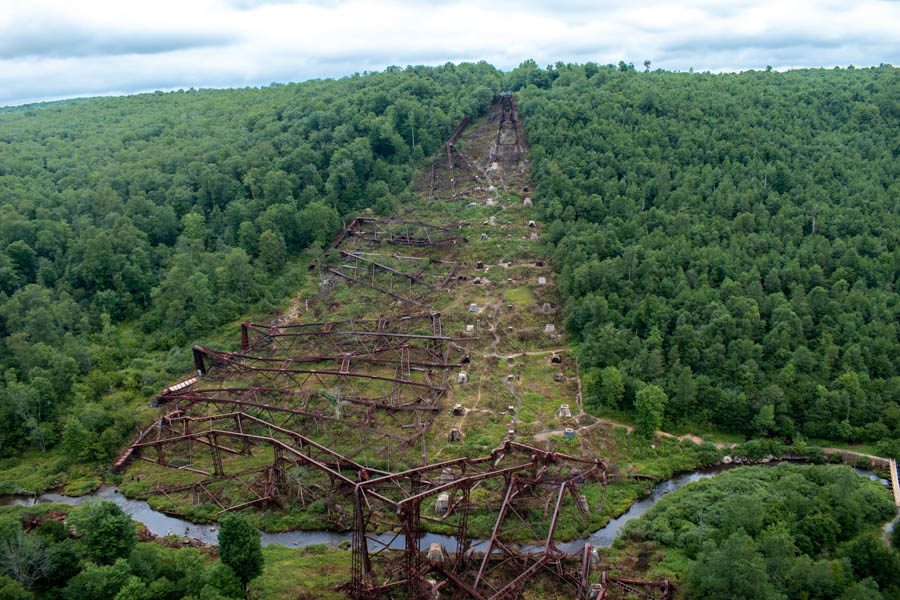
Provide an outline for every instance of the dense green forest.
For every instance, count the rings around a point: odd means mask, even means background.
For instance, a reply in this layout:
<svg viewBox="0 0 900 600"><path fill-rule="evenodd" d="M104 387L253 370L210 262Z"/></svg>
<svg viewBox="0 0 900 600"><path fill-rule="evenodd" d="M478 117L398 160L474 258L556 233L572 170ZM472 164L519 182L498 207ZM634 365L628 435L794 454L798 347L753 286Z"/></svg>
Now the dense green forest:
<svg viewBox="0 0 900 600"><path fill-rule="evenodd" d="M260 533L240 514L224 516L220 524L217 549L189 547L183 548L173 539L168 544L157 542L139 542L136 524L114 502L100 501L76 509L63 505L3 507L0 511L0 599L7 600L176 600L183 598L214 600L251 597L272 598L274 592L271 578L261 578L265 559L261 546ZM325 547L309 548L306 553L326 553ZM302 564L302 559L294 561L295 566Z"/></svg>
<svg viewBox="0 0 900 600"><path fill-rule="evenodd" d="M767 600L784 599L883 599L900 597L900 553L883 545L877 524L896 515L894 505L880 484L858 475L847 466L801 466L782 464L775 467L747 467L695 482L660 500L651 510L626 525L624 538L658 544L665 556L662 566L686 573L691 597L713 600L736 598Z"/></svg>
<svg viewBox="0 0 900 600"><path fill-rule="evenodd" d="M678 429L707 424L750 436L882 442L882 452L900 454L900 303L896 289L900 267L900 137L900 76L894 67L729 74L637 72L630 66L558 65L540 69L530 60L506 75L486 64L400 69L345 78L255 89L160 93L42 105L0 114L0 362L5 385L0 398L0 455L67 443L67 454L90 462L109 458L136 422L127 400L148 397L184 367L183 350L218 326L252 312L265 313L289 296L302 276L301 251L322 247L344 217L366 207L384 214L411 197L409 185L426 159L464 116L481 114L501 88L516 90L532 147L532 171L565 296L567 324L579 344L589 407L598 412L631 412L640 389L651 383L665 391L664 424Z"/></svg>
<svg viewBox="0 0 900 600"><path fill-rule="evenodd" d="M62 444L69 460L108 461L137 422L128 402L155 394L188 365L186 349L217 326L253 313L266 314L294 292L305 271L297 257L330 241L342 218L367 207L388 215L397 203L411 199L408 186L428 155L433 154L465 115L481 114L501 89L502 74L486 63L431 68L388 68L386 72L258 89L181 91L36 106L0 115L0 370L5 381L0 398L0 459L30 448L39 451Z"/></svg>
<svg viewBox="0 0 900 600"><path fill-rule="evenodd" d="M651 383L665 391L664 425L681 429L708 426L749 436L805 437L850 442L881 442L880 452L900 453L900 212L900 71L893 67L729 74L637 72L630 66L561 65L543 70L528 62L509 74L509 85L517 91L530 142L537 199L545 217L566 304L567 325L579 344L588 407L599 413L632 412L639 390Z"/></svg>
<svg viewBox="0 0 900 600"><path fill-rule="evenodd" d="M506 75L485 63L403 69L259 89L185 91L45 104L0 111L0 474L0 494L48 486L81 472L87 490L100 483L93 466L109 462L139 422L139 407L189 366L188 348L242 317L272 313L306 281L307 261L320 252L344 219L365 209L386 215L413 199L422 167L464 116L482 115L502 89L516 91L532 151L530 162L544 239L552 244L568 329L576 339L589 411L636 420L640 430L711 428L766 440L747 442L761 454L801 438L877 443L879 452L900 456L900 75L895 67L730 74L637 72L629 65L553 65L543 70L530 60ZM893 512L884 492L846 468L783 466L735 471L675 493L628 530L631 539L662 544L671 570L686 573L698 597L789 598L885 598L897 596L899 557L873 534ZM108 504L75 511L70 519L81 539L44 513L37 527L22 511L0 510L0 596L14 598L212 598L244 596L249 579L198 550L171 552L158 544L136 544L132 523ZM717 460L719 450L707 443L701 462Z"/></svg>

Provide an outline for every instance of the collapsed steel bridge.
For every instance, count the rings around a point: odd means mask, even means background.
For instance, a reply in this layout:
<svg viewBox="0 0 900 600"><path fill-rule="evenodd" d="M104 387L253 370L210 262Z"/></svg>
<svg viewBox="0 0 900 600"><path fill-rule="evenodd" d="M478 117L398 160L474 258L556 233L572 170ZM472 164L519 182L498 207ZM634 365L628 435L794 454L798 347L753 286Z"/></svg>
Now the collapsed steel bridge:
<svg viewBox="0 0 900 600"><path fill-rule="evenodd" d="M140 434L113 465L119 472L135 459L182 472L185 483L150 490L174 503L211 506L216 514L248 508L314 508L321 523L353 533L351 580L341 587L353 599L522 599L525 587L538 576L549 577L574 598L606 600L615 589L647 598L670 599L672 584L641 581L593 574L595 555L588 543L571 555L558 546L559 524L575 520L584 528L599 488L602 499L608 477L607 464L508 441L485 456L428 463L425 437L441 408L449 371L468 362L463 340L444 335L439 314L428 309L428 298L456 280L463 265L445 254L465 240L457 233L468 223L440 223L358 217L342 230L315 268L425 310L417 314L370 319L306 323L242 323L238 353L194 346L194 365L197 375L164 390L155 401L165 412ZM456 189L466 181L489 184L496 177L505 189L502 171L481 168L455 146L471 119L463 120L432 165L429 195L448 186L452 197L483 188ZM514 97L501 96L499 119L488 162L519 163L523 152ZM433 544L423 553L422 536L428 530L444 531L444 544ZM473 518L483 524L486 517L493 523L489 532L472 530ZM454 157L468 170L460 177Z"/></svg>

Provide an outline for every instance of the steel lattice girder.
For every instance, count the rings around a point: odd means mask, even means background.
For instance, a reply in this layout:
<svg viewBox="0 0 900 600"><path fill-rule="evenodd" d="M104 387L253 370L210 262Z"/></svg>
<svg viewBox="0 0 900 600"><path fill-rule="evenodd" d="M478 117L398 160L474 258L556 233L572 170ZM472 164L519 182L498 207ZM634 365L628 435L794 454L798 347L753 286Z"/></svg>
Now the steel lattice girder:
<svg viewBox="0 0 900 600"><path fill-rule="evenodd" d="M447 378L446 369L459 363L448 363L452 338L442 335L440 313L426 313L401 317L271 326L246 323L242 326L242 345L258 354L227 353L195 347L195 366L201 375L167 388L156 400L157 404L169 404L178 407L139 435L135 443L124 452L114 466L118 472L151 441L158 449L167 443L163 431L177 422L212 423L211 419L240 413L271 425L290 430L340 450L345 457L355 457L389 466L395 462L409 464L409 447L421 441L421 462L426 461L424 436L439 409ZM319 350L331 350L332 354L294 358L318 343ZM190 446L205 444L212 447L200 432L190 438ZM206 474L189 460L178 468ZM182 429L169 437L176 439L185 433ZM219 446L215 451L229 454L229 449ZM167 450L173 456L184 447ZM433 381L435 370L440 374L440 381ZM188 448L188 459L194 456Z"/></svg>
<svg viewBox="0 0 900 600"><path fill-rule="evenodd" d="M434 224L415 221L357 217L338 235L322 257L310 265L310 269L317 267L353 283L365 286L417 307L426 308L426 297L447 285L455 276L458 263L429 256L408 256L392 254L366 252L358 249L354 251L340 248L349 237L364 244L400 244L405 246L437 249L443 246L453 246L466 240L460 236L431 235L438 232L445 233L460 229L468 223ZM335 249L343 260L339 263L331 262ZM413 273L407 270L415 267Z"/></svg>
<svg viewBox="0 0 900 600"><path fill-rule="evenodd" d="M442 151L436 155L432 162L429 189L429 197L433 198L436 190L449 188L452 196L456 194L456 182L471 181L479 181L479 174L465 155L456 147L456 143L472 120L471 116L466 116L458 126L445 144ZM462 158L471 175L461 179L456 172L453 157L454 150Z"/></svg>
<svg viewBox="0 0 900 600"><path fill-rule="evenodd" d="M180 408L159 419L152 429L156 434L147 436L132 445L137 454L146 449L157 450L157 460L147 459L165 466L168 461L161 452L180 443L198 441L218 451L224 450L232 455L246 453L246 449L235 450L214 442L210 443L208 438L220 436L242 442L271 444L299 457L311 465L322 469L345 483L355 483L357 474L363 473L363 479L372 474L384 474L388 472L364 466L306 436L247 413L237 411L206 416L193 416ZM345 476L342 470L349 470L354 476ZM267 435L255 433L264 431Z"/></svg>
<svg viewBox="0 0 900 600"><path fill-rule="evenodd" d="M440 236L440 234L460 229L469 223L463 222L434 224L415 221L409 221L369 217L355 217L336 237L328 250L337 249L348 236L361 237L365 240L377 243L386 243L416 246L438 246L446 244L454 244L463 240L458 236Z"/></svg>
<svg viewBox="0 0 900 600"><path fill-rule="evenodd" d="M610 587L614 586L626 592L627 594L637 596L651 600L668 600L672 598L676 586L668 580L658 582L610 576L604 571L601 575L601 579L599 595L596 596L596 600L606 600L608 591ZM655 595L658 588L660 595Z"/></svg>
<svg viewBox="0 0 900 600"><path fill-rule="evenodd" d="M455 244L463 240L459 235L446 236L441 234L461 229L466 223L433 224L421 222L374 218L358 217L346 228L346 235L360 238L368 242L394 244L412 246L439 246L449 244Z"/></svg>
<svg viewBox="0 0 900 600"><path fill-rule="evenodd" d="M164 466L172 466L166 453L182 458L188 456L193 461L206 456L204 450L208 450L211 466L208 471L178 464L175 468L205 476L187 485L156 489L151 492L171 496L180 493L194 494L196 504L211 499L223 512L260 503L283 505L284 500L308 500L320 497L346 498L358 481L383 475L389 472L360 464L307 437L244 413L237 412L206 417L194 417L179 411L173 411L158 423L157 434L133 444L134 457ZM259 470L256 478L248 482L243 475L254 471L228 469L222 455L251 454L260 445L270 450L273 458L269 464ZM351 522L346 518L340 524L347 528ZM142 455L148 451L155 451L155 457Z"/></svg>
<svg viewBox="0 0 900 600"><path fill-rule="evenodd" d="M193 418L203 418L235 412L251 415L268 423L297 432L324 445L339 451L348 458L376 461L388 465L395 461L409 460L409 449L417 442L425 443L423 437L432 423L437 407L400 407L380 408L356 399L331 398L315 393L301 393L286 389L266 388L215 388L187 390L167 396L165 400L182 407L182 413Z"/></svg>
<svg viewBox="0 0 900 600"><path fill-rule="evenodd" d="M514 97L504 94L501 98L500 116L495 144L492 148L489 161L495 161L518 162L522 157L523 153L518 125L518 117L516 101ZM512 131L513 142L506 142L502 139L505 131Z"/></svg>
<svg viewBox="0 0 900 600"><path fill-rule="evenodd" d="M443 335L439 313L425 313L406 317L279 325L265 325L247 322L241 324L241 351L253 350L257 352L281 353L290 352L294 356L323 354L325 350L342 353L364 350L377 350L386 346L412 345L436 356L443 354L449 342L458 340Z"/></svg>
<svg viewBox="0 0 900 600"><path fill-rule="evenodd" d="M428 308L425 303L430 296L448 284L455 277L457 268L455 264L442 261L434 261L420 262L415 272L409 272L403 269L409 267L405 264L398 264L397 268L366 258L363 254L340 251L341 256L350 260L339 263L322 263L321 268L346 280L375 290L423 309ZM424 261L419 257L406 257L390 256L395 262L402 263L409 261ZM434 283L428 282L426 278L434 279ZM441 268L432 268L438 264Z"/></svg>
<svg viewBox="0 0 900 600"><path fill-rule="evenodd" d="M476 459L457 459L370 479L354 486L354 510L355 520L353 575L345 590L353 598L389 598L391 589L405 588L408 598L430 597L424 575L432 570L445 576L444 585L469 598L503 597L540 570L549 570L571 585L578 587L583 579L563 569L564 553L556 550L553 540L565 493L574 491L574 486L586 480L605 481L606 465L600 461L585 460L513 442L507 442L489 456ZM472 541L466 528L467 515L473 508L468 500L469 490L489 480L508 481L502 507L489 544L508 554L504 564L514 572L512 579L494 590L481 569L476 574L464 567L466 550ZM540 504L544 498L556 499L550 518L544 549L539 552L516 552L508 538L519 530L504 529L504 525L516 509L513 502L524 503L527 499ZM440 521L444 527L455 527L458 549L455 566L439 565L422 557L418 545L423 521ZM421 512L422 502L436 495L448 492L460 492L464 500L447 510L461 513L456 523L428 517ZM404 537L402 561L390 560L380 568L375 564L390 546L368 532L376 523L380 529L395 527ZM498 570L491 573L491 581L496 583ZM395 567L401 562L406 566L401 571ZM522 524L528 520L521 515Z"/></svg>
<svg viewBox="0 0 900 600"><path fill-rule="evenodd" d="M345 357L333 368L295 368L291 359L280 360L280 366L272 366L272 360L264 357L246 357L238 354L218 351L194 346L195 365L205 380L218 382L239 381L246 385L264 387L288 387L295 390L316 392L337 390L341 396L363 399L396 407L416 405L439 406L440 399L447 387L432 380L439 375L443 380L445 373L428 368L416 367L408 364L387 365L392 373L386 374L373 374L366 372L351 371L352 360Z"/></svg>

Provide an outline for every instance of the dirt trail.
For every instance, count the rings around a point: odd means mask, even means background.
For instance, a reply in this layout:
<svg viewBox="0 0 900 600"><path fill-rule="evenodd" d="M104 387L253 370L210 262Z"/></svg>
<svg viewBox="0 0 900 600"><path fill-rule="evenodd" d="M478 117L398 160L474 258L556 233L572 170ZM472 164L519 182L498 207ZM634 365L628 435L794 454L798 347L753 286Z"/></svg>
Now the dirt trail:
<svg viewBox="0 0 900 600"><path fill-rule="evenodd" d="M568 347L563 347L546 350L534 351L530 351L508 354L489 353L481 355L485 358L497 358L506 360L518 358L524 356L540 356L550 354L556 354L566 352L568 352L572 349Z"/></svg>
<svg viewBox="0 0 900 600"><path fill-rule="evenodd" d="M573 428L576 432L588 431L604 425L612 427L624 427L629 434L636 428L634 426L604 418L600 418L592 424ZM707 441L695 434L686 434L679 436L660 430L655 431L656 437L661 437L680 440L678 441L689 440L699 445ZM564 429L542 431L534 436L535 440L546 441L550 437L556 435L564 435L565 431ZM737 445L720 442L711 442L718 448L734 447ZM834 449L827 449L826 447L825 451L837 451Z"/></svg>

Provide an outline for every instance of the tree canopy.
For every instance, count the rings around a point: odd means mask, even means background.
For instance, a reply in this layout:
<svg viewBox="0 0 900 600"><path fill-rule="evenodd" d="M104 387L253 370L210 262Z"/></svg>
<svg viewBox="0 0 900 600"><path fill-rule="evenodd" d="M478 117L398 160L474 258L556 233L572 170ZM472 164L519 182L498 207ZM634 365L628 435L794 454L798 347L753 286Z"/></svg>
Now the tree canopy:
<svg viewBox="0 0 900 600"><path fill-rule="evenodd" d="M764 599L847 598L854 597L889 598L900 594L900 555L880 541L878 524L895 516L893 501L879 483L860 476L845 466L803 466L780 464L774 467L744 467L690 484L660 500L638 520L629 521L625 529L625 538L660 543L668 562L687 574L693 597L708 599L753 598Z"/></svg>
<svg viewBox="0 0 900 600"><path fill-rule="evenodd" d="M303 271L298 257L304 250L329 244L341 222L367 208L388 216L399 202L411 198L409 189L425 161L467 115L478 116L501 89L502 73L485 63L399 69L260 89L194 90L34 105L22 110L0 112L0 378L0 458L31 448L44 451L62 443L70 460L88 462L108 461L136 422L126 399L147 398L167 384L186 348L218 327L254 311L266 313L294 292ZM102 398L115 389L120 401L103 406Z"/></svg>
<svg viewBox="0 0 900 600"><path fill-rule="evenodd" d="M536 205L542 213L565 301L567 328L575 337L587 381L603 382L602 370L614 367L624 376L624 394L587 390L586 405L593 411L634 411L638 392L646 383L660 386L670 399L663 418L669 427L708 425L747 435L822 438L850 442L900 439L900 166L900 71L889 65L868 69L805 70L730 74L647 72L594 65L556 65L544 70L526 62L506 79L516 91L531 146Z"/></svg>
<svg viewBox="0 0 900 600"><path fill-rule="evenodd" d="M263 562L260 539L260 532L244 516L237 513L231 513L224 516L220 521L220 527L218 536L219 546L219 555L221 562L233 571L245 589L251 580L262 574Z"/></svg>
<svg viewBox="0 0 900 600"><path fill-rule="evenodd" d="M125 514L119 506L112 502L103 500L90 504L73 517L73 524L82 535L86 556L94 562L103 565L109 565L120 559L127 559L137 542L136 527L129 515Z"/></svg>

